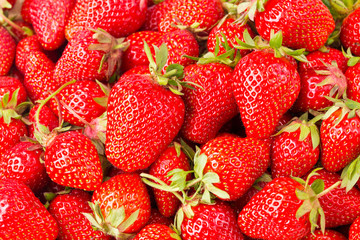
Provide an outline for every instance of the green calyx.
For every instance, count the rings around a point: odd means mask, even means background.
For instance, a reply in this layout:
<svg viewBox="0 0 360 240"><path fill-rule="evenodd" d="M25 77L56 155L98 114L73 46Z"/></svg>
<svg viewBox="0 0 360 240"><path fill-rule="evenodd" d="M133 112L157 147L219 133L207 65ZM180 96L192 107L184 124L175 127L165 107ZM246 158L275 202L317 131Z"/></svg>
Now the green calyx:
<svg viewBox="0 0 360 240"><path fill-rule="evenodd" d="M346 188L346 192L350 191L355 185L358 181L360 177L360 156L359 156L344 168L341 174L342 183L341 184L341 188Z"/></svg>
<svg viewBox="0 0 360 240"><path fill-rule="evenodd" d="M134 234L130 234L124 233L137 219L140 211L140 208L134 212L127 218L126 217L124 205L116 209L111 209L105 218L102 212L99 203L95 203L89 202L89 206L90 206L93 212L91 213L81 213L90 221L92 228L96 231L101 231L116 238L118 240L126 240L134 238Z"/></svg>
<svg viewBox="0 0 360 240"><path fill-rule="evenodd" d="M360 58L360 57L354 56L352 55L351 50L349 47L346 52L345 53L344 49L342 49L343 55L347 58L348 58L347 66L348 65L350 67L354 66L359 62Z"/></svg>
<svg viewBox="0 0 360 240"><path fill-rule="evenodd" d="M12 118L13 119L23 119L21 114L27 110L30 105L31 107L32 103L30 102L24 102L18 105L17 102L18 94L20 89L19 88L15 90L10 99L10 94L9 92L5 93L0 104L0 118L3 118L3 120L6 124L10 124Z"/></svg>
<svg viewBox="0 0 360 240"><path fill-rule="evenodd" d="M190 32L191 32L198 42L202 42L207 40L208 38L208 33L206 30L206 28L200 28L200 24L199 22L195 22L188 26L189 25L186 25L177 18L174 19L175 22L171 24L171 26L181 30L186 30Z"/></svg>
<svg viewBox="0 0 360 240"><path fill-rule="evenodd" d="M341 114L337 118L335 122L335 126L341 122L347 114L347 118L349 119L353 118L357 116L360 117L360 103L352 100L345 97L342 99L337 99L325 96L326 98L334 103L333 106L323 109L321 110L326 110L325 114L323 115L322 119L326 119L330 117L333 113L339 110L341 110Z"/></svg>
<svg viewBox="0 0 360 240"><path fill-rule="evenodd" d="M340 22L353 11L357 8L359 7L359 1L355 0L322 0L323 3L327 6L335 21L340 21Z"/></svg>
<svg viewBox="0 0 360 240"><path fill-rule="evenodd" d="M304 141L310 134L313 149L314 149L319 146L320 142L320 136L318 128L315 124L324 116L321 114L316 116L312 119L308 121L308 114L307 112L298 118L296 117L292 119L289 123L282 128L274 136L280 135L281 133L288 132L288 133L293 132L300 131L299 140L300 141Z"/></svg>
<svg viewBox="0 0 360 240"><path fill-rule="evenodd" d="M246 29L243 34L244 41L242 41L236 37L236 41L238 45L234 45L235 48L240 49L246 49L251 50L255 49L262 50L272 50L277 58L283 57L287 55L292 57L299 61L304 62L308 62L305 55L305 49L292 50L292 49L282 46L283 37L282 35L282 31L278 31L276 34L272 28L271 33L270 41L269 42L265 40L258 35L253 39L251 37Z"/></svg>
<svg viewBox="0 0 360 240"><path fill-rule="evenodd" d="M248 20L254 21L255 16L256 12L261 12L265 10L264 6L267 0L242 0L239 2L237 1L223 2L223 8L227 10L228 14L235 17L237 22L243 25L244 23L245 25Z"/></svg>
<svg viewBox="0 0 360 240"><path fill-rule="evenodd" d="M119 38L117 39L110 34L104 30L100 28L96 29L89 29L94 32L93 37L99 42L96 44L91 44L88 49L90 50L103 51L104 53L98 71L100 73L102 69L105 62L107 62L108 66L106 74L107 78L110 78L114 71L115 70L120 67L121 63L121 57L123 52L129 47L129 43L125 42L125 38Z"/></svg>
<svg viewBox="0 0 360 240"><path fill-rule="evenodd" d="M304 186L304 190L296 189L295 192L299 200L303 201L302 205L299 208L296 213L296 218L298 219L302 217L307 214L309 214L309 221L311 225L311 232L313 233L318 226L324 234L325 230L325 215L323 210L320 205L319 198L320 198L339 186L341 181L337 182L328 188L324 190L324 181L321 179L315 179L311 185L309 185L309 181L312 176L320 175L316 172L322 168L317 168L312 171L307 177L306 181L300 178L294 177L292 178ZM320 216L320 226L317 224Z"/></svg>

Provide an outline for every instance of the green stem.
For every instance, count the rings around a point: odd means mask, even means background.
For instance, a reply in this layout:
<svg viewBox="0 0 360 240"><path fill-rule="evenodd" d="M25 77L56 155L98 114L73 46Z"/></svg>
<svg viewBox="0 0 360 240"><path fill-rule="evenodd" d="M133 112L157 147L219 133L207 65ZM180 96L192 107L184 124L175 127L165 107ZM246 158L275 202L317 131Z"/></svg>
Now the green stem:
<svg viewBox="0 0 360 240"><path fill-rule="evenodd" d="M318 199L323 196L325 195L334 189L338 187L341 183L341 181L339 181L337 182L328 188L326 189L322 192L317 195L317 197Z"/></svg>

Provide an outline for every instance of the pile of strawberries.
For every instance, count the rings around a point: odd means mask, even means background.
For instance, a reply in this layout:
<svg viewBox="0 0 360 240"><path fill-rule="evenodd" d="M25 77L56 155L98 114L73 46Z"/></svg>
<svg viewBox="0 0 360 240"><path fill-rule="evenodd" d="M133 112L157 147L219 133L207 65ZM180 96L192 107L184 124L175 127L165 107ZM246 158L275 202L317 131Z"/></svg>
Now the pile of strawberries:
<svg viewBox="0 0 360 240"><path fill-rule="evenodd" d="M360 42L360 2L353 0L59 0L24 0L18 17L10 14L17 0L0 0L0 240L31 239L65 240L72 239L132 239L235 240L254 239L277 240L360 240Z"/></svg>

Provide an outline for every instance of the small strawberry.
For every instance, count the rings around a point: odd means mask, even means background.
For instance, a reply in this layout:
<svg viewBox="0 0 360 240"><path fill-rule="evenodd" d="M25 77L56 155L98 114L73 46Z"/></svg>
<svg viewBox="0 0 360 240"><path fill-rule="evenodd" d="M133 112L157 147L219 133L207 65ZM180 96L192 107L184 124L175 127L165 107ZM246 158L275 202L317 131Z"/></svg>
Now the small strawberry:
<svg viewBox="0 0 360 240"><path fill-rule="evenodd" d="M357 30L357 26L359 21L360 21L360 9L358 8L357 8L344 19L341 26L340 37L341 42L344 48L348 49L349 48L350 48L352 53L357 56L360 56L360 52L359 41L360 36Z"/></svg>
<svg viewBox="0 0 360 240"><path fill-rule="evenodd" d="M360 239L360 217L359 217L350 225L349 236L349 240L356 240Z"/></svg>
<svg viewBox="0 0 360 240"><path fill-rule="evenodd" d="M348 99L344 100L337 100L335 103L324 115L320 130L321 148L321 163L327 171L335 172L339 171L342 169L358 156L360 155L360 119L356 113L360 107L360 103Z"/></svg>
<svg viewBox="0 0 360 240"><path fill-rule="evenodd" d="M350 99L355 101L360 102L360 80L359 76L360 72L360 63L358 63L357 59L351 55L351 53L348 49L348 54L346 55L350 57L349 62L350 66L348 68L345 73L345 76L347 80L347 87L346 96ZM351 61L356 60L353 62Z"/></svg>
<svg viewBox="0 0 360 240"><path fill-rule="evenodd" d="M133 239L134 240L152 239L171 240L178 239L176 240L181 240L180 236L173 230L169 227L165 225L157 224L152 224L144 227Z"/></svg>
<svg viewBox="0 0 360 240"><path fill-rule="evenodd" d="M16 47L16 52L15 63L16 67L20 70L21 73L25 74L26 70L26 64L28 56L32 51L43 51L37 35L33 35L20 40Z"/></svg>
<svg viewBox="0 0 360 240"><path fill-rule="evenodd" d="M300 177L304 175L313 168L319 159L320 151L319 147L320 139L319 130L315 124L323 115L319 115L308 122L308 114L306 113L299 118L295 118L280 130L273 139L271 146L271 170L273 178L282 177Z"/></svg>
<svg viewBox="0 0 360 240"><path fill-rule="evenodd" d="M106 235L100 231L94 231L86 218L82 213L90 213L91 209L88 203L91 198L90 194L83 192L77 193L81 190L74 190L69 193L57 195L51 202L48 209L50 213L56 220L59 228L58 240L77 239L86 239L109 240L110 236Z"/></svg>
<svg viewBox="0 0 360 240"><path fill-rule="evenodd" d="M149 172L152 175L165 182L166 184L170 184L170 177L167 176L169 172L175 169L181 169L185 171L190 171L190 166L188 160L185 154L181 151L181 147L178 143L174 143L174 145L167 148L151 166ZM158 209L163 216L167 217L174 216L180 205L180 201L171 193L157 189L154 189L154 194Z"/></svg>
<svg viewBox="0 0 360 240"><path fill-rule="evenodd" d="M9 93L9 96L12 96L14 92L18 89L19 89L17 95L17 104L21 104L21 103L26 101L27 99L27 94L25 88L21 82L21 81L16 78L12 77L4 76L0 76L0 100L1 102L3 98L6 93Z"/></svg>
<svg viewBox="0 0 360 240"><path fill-rule="evenodd" d="M16 43L12 36L10 34L4 27L0 26L0 72L0 76L3 76L8 74L13 64L14 58L15 60Z"/></svg>
<svg viewBox="0 0 360 240"><path fill-rule="evenodd" d="M40 157L43 152L40 148L36 149L36 145L30 142L19 142L14 146L3 153L0 158L0 179L16 179L24 183L34 192L39 192L47 183L48 177L46 173L45 167L40 161Z"/></svg>
<svg viewBox="0 0 360 240"><path fill-rule="evenodd" d="M55 220L27 186L16 180L7 179L3 180L0 180L0 219L1 223L0 226L1 238L6 239L43 239L56 240L58 233L58 228Z"/></svg>
<svg viewBox="0 0 360 240"><path fill-rule="evenodd" d="M59 120L58 118L51 110L47 105L43 105L41 109L39 115L39 123L43 125L48 128L50 132L55 128L59 126ZM34 131L35 133L36 115L37 109L39 108L40 104L36 104L35 106L31 108L29 114L28 119L32 124L28 126L29 134L28 136L31 138L35 138Z"/></svg>
<svg viewBox="0 0 360 240"><path fill-rule="evenodd" d="M80 1L76 1L75 5L72 11L65 29L66 38L69 40L78 35L78 32L82 31L88 28L99 28L103 29L116 37L124 37L136 31L141 27L145 20L147 5L147 0L136 0L108 1L102 0L98 1L90 0L84 0Z"/></svg>
<svg viewBox="0 0 360 240"><path fill-rule="evenodd" d="M151 207L149 196L146 187L137 173L123 173L115 176L106 181L98 188L94 192L91 205L95 215L89 214L84 214L90 221L92 225L96 230L100 230L117 238L127 234L137 232L147 224L145 223L149 220Z"/></svg>
<svg viewBox="0 0 360 240"><path fill-rule="evenodd" d="M347 238L342 234L336 231L330 229L326 229L324 233L321 232L321 230L315 230L314 233L310 233L305 237L300 240L347 240Z"/></svg>
<svg viewBox="0 0 360 240"><path fill-rule="evenodd" d="M65 25L69 17L73 6L76 0L55 0L47 1L37 0L33 0L30 5L30 14L31 22L33 26L35 31L39 38L39 41L43 48L47 50L54 50L59 48L65 41Z"/></svg>

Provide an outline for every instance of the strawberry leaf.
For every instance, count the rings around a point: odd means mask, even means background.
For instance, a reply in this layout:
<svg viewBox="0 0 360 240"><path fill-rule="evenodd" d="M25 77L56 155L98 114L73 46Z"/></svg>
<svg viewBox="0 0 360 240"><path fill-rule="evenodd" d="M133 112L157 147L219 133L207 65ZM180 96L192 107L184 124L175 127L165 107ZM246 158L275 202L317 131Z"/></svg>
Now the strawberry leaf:
<svg viewBox="0 0 360 240"><path fill-rule="evenodd" d="M324 191L324 181L321 179L316 179L311 185L312 190L317 194L318 194Z"/></svg>
<svg viewBox="0 0 360 240"><path fill-rule="evenodd" d="M137 219L139 215L140 209L137 210L131 214L128 218L117 227L121 233L122 232L126 231L126 229L128 229Z"/></svg>

